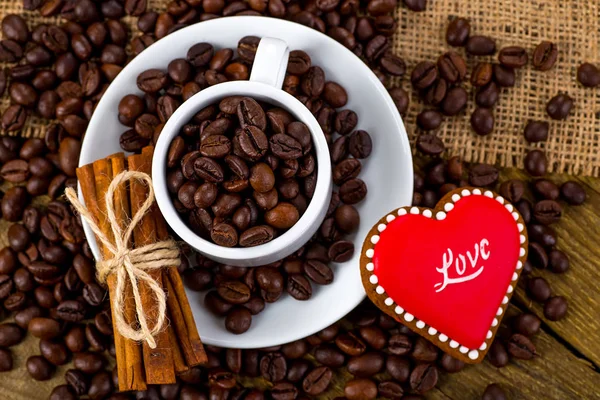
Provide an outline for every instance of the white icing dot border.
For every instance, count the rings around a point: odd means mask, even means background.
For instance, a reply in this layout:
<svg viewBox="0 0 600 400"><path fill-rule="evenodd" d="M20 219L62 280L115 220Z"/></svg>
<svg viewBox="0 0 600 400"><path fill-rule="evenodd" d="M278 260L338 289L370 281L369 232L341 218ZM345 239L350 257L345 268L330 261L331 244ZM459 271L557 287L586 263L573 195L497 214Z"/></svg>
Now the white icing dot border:
<svg viewBox="0 0 600 400"><path fill-rule="evenodd" d="M491 198L503 205L517 223L520 243L519 256L520 258L517 263L510 283L487 333L484 342L476 349L471 349L457 342L435 328L426 324L394 302L392 298L386 295L384 301L385 306L389 307L392 312L420 330L424 330L428 335L435 338L441 342L465 355L471 360L475 361L484 355L490 344L498 325L516 285L523 266L523 260L527 254L527 238L522 218L512 205L506 202L504 198L488 190L483 191L477 188L463 188L455 191L443 205L443 211L438 211L434 214L433 210L414 206L401 208L385 216L374 228L376 232L369 237L365 244L369 246L364 254L369 261L365 265L365 269L368 273L369 281L375 288L375 292L379 295L385 295L385 289L378 284L378 279L374 272L374 265L371 261L374 255L374 248L380 239L380 233L384 232L388 224L394 221L398 216L411 215L422 215L427 218L431 218L443 221L454 208L454 204L458 202L464 197L473 195Z"/></svg>

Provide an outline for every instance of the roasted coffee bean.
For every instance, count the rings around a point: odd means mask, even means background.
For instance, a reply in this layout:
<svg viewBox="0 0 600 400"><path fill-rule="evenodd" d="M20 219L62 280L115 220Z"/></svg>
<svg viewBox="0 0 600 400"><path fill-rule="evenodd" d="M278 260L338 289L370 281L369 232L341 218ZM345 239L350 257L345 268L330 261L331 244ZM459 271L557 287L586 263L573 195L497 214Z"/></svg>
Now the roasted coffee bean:
<svg viewBox="0 0 600 400"><path fill-rule="evenodd" d="M528 152L525 158L524 163L525 169L530 175L535 176L542 176L546 174L547 170L547 160L545 155L542 150L535 149Z"/></svg>
<svg viewBox="0 0 600 400"><path fill-rule="evenodd" d="M545 302L544 307L544 315L548 320L553 321L558 321L562 319L566 316L568 308L568 304L566 299L562 296L555 296L550 298Z"/></svg>
<svg viewBox="0 0 600 400"><path fill-rule="evenodd" d="M536 121L532 120L527 123L525 128L524 133L525 138L528 142L533 143L547 140L548 136L549 127L549 123L545 121Z"/></svg>
<svg viewBox="0 0 600 400"><path fill-rule="evenodd" d="M491 364L496 367L499 368L503 367L507 365L509 361L509 356L505 347L500 340L495 340L491 345L489 350L487 354L487 357Z"/></svg>
<svg viewBox="0 0 600 400"><path fill-rule="evenodd" d="M432 343L427 340L423 338L418 338L415 342L412 350L411 357L417 361L430 362L434 362L437 358L438 354L438 350Z"/></svg>
<svg viewBox="0 0 600 400"><path fill-rule="evenodd" d="M569 260L565 253L559 250L554 249L549 252L548 257L548 267L552 272L557 273L562 273L566 272L569 268Z"/></svg>
<svg viewBox="0 0 600 400"><path fill-rule="evenodd" d="M62 365L66 363L68 359L68 353L66 348L63 343L58 341L40 340L39 346L41 355L47 360L51 363L55 365Z"/></svg>
<svg viewBox="0 0 600 400"><path fill-rule="evenodd" d="M393 88L388 91L398 111L402 115L404 115L408 109L409 102L409 98L407 92L401 88ZM441 102L441 97L438 102ZM445 95L445 89L444 91L444 97ZM435 87L436 85L431 86Z"/></svg>
<svg viewBox="0 0 600 400"><path fill-rule="evenodd" d="M263 356L260 361L260 372L263 377L264 378L271 382L277 382L282 381L285 377L287 373L287 364L285 359L281 353L277 352L270 352Z"/></svg>
<svg viewBox="0 0 600 400"><path fill-rule="evenodd" d="M89 375L94 374L98 372L104 368L105 364L105 360L103 356L99 353L89 352L83 352L79 353L75 353L73 356L73 364L75 368Z"/></svg>
<svg viewBox="0 0 600 400"><path fill-rule="evenodd" d="M417 124L421 129L426 131L431 130L437 129L441 125L443 117L439 111L435 110L425 110L417 115Z"/></svg>
<svg viewBox="0 0 600 400"><path fill-rule="evenodd" d="M464 362L453 357L446 353L444 353L440 361L440 364L445 371L451 373L455 373L461 371L466 365Z"/></svg>
<svg viewBox="0 0 600 400"><path fill-rule="evenodd" d="M0 61L4 62L8 62L10 63L15 62L19 60L23 57L23 50L21 46L16 41L9 39L5 40L0 40Z"/></svg>
<svg viewBox="0 0 600 400"><path fill-rule="evenodd" d="M32 335L42 339L52 339L60 334L61 328L59 322L49 318L36 317L36 318L31 319L28 326L28 330Z"/></svg>
<svg viewBox="0 0 600 400"><path fill-rule="evenodd" d="M600 85L600 70L595 65L586 62L580 65L577 70L577 79L583 86L588 87L595 87Z"/></svg>
<svg viewBox="0 0 600 400"><path fill-rule="evenodd" d="M558 50L556 44L548 41L542 41L535 49L532 56L532 65L537 69L543 71L547 71L553 67L558 57Z"/></svg>
<svg viewBox="0 0 600 400"><path fill-rule="evenodd" d="M438 376L438 371L436 367L430 364L420 364L413 370L410 376L410 387L419 394L423 394L430 390L437 384Z"/></svg>
<svg viewBox="0 0 600 400"><path fill-rule="evenodd" d="M482 87L478 90L475 98L476 100L476 104L481 107L485 107L489 108L493 106L497 101L499 96L499 91L498 86L493 80L486 85Z"/></svg>
<svg viewBox="0 0 600 400"><path fill-rule="evenodd" d="M456 53L451 51L444 54L439 58L437 64L440 76L448 82L452 84L461 81L465 78L467 71L466 63L462 57Z"/></svg>
<svg viewBox="0 0 600 400"><path fill-rule="evenodd" d="M367 192L367 188L365 183L359 179L355 178L347 181L342 184L339 191L340 199L346 204L352 205L357 203L363 200Z"/></svg>
<svg viewBox="0 0 600 400"><path fill-rule="evenodd" d="M447 92L446 96L442 102L441 107L442 111L445 115L452 116L456 115L462 111L466 105L467 101L467 93L465 89L459 86L451 89Z"/></svg>
<svg viewBox="0 0 600 400"><path fill-rule="evenodd" d="M488 108L478 107L472 112L470 120L471 126L476 133L481 136L485 136L489 134L493 131L494 127L494 116L492 111Z"/></svg>
<svg viewBox="0 0 600 400"><path fill-rule="evenodd" d="M491 38L486 36L476 35L475 36L471 36L466 40L465 48L468 53L472 55L481 56L494 54L496 50L496 46L495 41Z"/></svg>
<svg viewBox="0 0 600 400"><path fill-rule="evenodd" d="M538 317L533 314L528 313L524 313L517 316L513 322L513 327L517 332L529 337L537 334L540 329L541 321Z"/></svg>
<svg viewBox="0 0 600 400"><path fill-rule="evenodd" d="M311 363L304 359L298 359L292 361L288 367L287 372L286 379L291 382L295 383L303 380L307 373L312 367ZM246 371L244 371L246 374L251 375ZM318 385L320 383L316 382L314 384ZM326 367L320 367L323 368L328 368Z"/></svg>
<svg viewBox="0 0 600 400"><path fill-rule="evenodd" d="M17 159L9 161L3 165L0 170L0 175L3 179L12 183L21 183L27 180L30 176L29 165L27 161Z"/></svg>
<svg viewBox="0 0 600 400"><path fill-rule="evenodd" d="M511 87L515 85L515 81L516 79L514 71L512 68L499 64L493 64L493 71L494 79L497 84L502 87Z"/></svg>
<svg viewBox="0 0 600 400"><path fill-rule="evenodd" d="M539 302L543 302L547 300L551 295L551 290L549 285L547 281L543 278L539 277L535 277L528 280L527 284L528 294L532 299Z"/></svg>
<svg viewBox="0 0 600 400"><path fill-rule="evenodd" d="M75 369L71 369L65 372L65 380L70 387L78 396L82 396L88 393L90 381L88 376L85 375L82 371Z"/></svg>
<svg viewBox="0 0 600 400"><path fill-rule="evenodd" d="M217 291L220 296L226 301L233 304L242 304L246 302L250 299L250 289L246 285L241 282L235 281L230 281L228 282L224 282L217 286Z"/></svg>
<svg viewBox="0 0 600 400"><path fill-rule="evenodd" d="M487 386L482 396L482 400L506 400L506 396L504 392L499 385L494 383Z"/></svg>
<svg viewBox="0 0 600 400"><path fill-rule="evenodd" d="M559 195L559 187L555 184L549 180L545 179L539 179L533 182L533 189L535 194L544 199L550 200L554 200L558 199Z"/></svg>
<svg viewBox="0 0 600 400"><path fill-rule="evenodd" d="M501 49L498 55L498 59L501 64L508 67L513 68L520 68L526 65L528 60L527 52L524 48L517 46L510 46Z"/></svg>
<svg viewBox="0 0 600 400"><path fill-rule="evenodd" d="M445 148L443 141L434 134L420 134L417 139L417 149L423 153L427 155L438 155L444 152Z"/></svg>
<svg viewBox="0 0 600 400"><path fill-rule="evenodd" d="M406 72L406 65L403 59L389 52L383 55L379 61L380 66L386 73L395 76L403 76ZM376 18L375 22L379 21Z"/></svg>
<svg viewBox="0 0 600 400"><path fill-rule="evenodd" d="M30 356L26 362L26 367L28 372L33 379L39 381L44 381L50 379L54 373L54 369L53 365L48 362L44 357L40 356Z"/></svg>
<svg viewBox="0 0 600 400"><path fill-rule="evenodd" d="M308 394L314 396L323 393L328 387L331 381L333 374L331 369L325 366L321 366L316 368L309 373L304 379L302 383L302 387L304 391Z"/></svg>
<svg viewBox="0 0 600 400"><path fill-rule="evenodd" d="M356 379L347 382L344 388L344 394L347 399L352 400L371 400L376 398L378 393L377 384L376 386L375 382L369 379Z"/></svg>
<svg viewBox="0 0 600 400"><path fill-rule="evenodd" d="M499 191L500 195L512 203L517 203L522 197L525 190L525 187L522 181L514 179L515 180L510 180L503 182L500 186Z"/></svg>
<svg viewBox="0 0 600 400"><path fill-rule="evenodd" d="M557 222L560 218L562 214L562 209L559 203L553 200L543 200L535 204L533 214L535 219L542 224L547 225Z"/></svg>
<svg viewBox="0 0 600 400"><path fill-rule="evenodd" d="M86 312L85 306L80 301L74 300L66 300L59 304L57 308L57 316L61 319L65 321L74 322L78 322L84 319Z"/></svg>
<svg viewBox="0 0 600 400"><path fill-rule="evenodd" d="M403 334L395 334L390 337L388 343L388 349L391 353L399 356L408 354L412 351L413 343L411 339L407 336Z"/></svg>
<svg viewBox="0 0 600 400"><path fill-rule="evenodd" d="M12 370L13 364L13 359L12 354L10 350L4 349L0 349L0 372L6 372Z"/></svg>
<svg viewBox="0 0 600 400"><path fill-rule="evenodd" d="M541 269L547 268L548 263L548 257L546 252L540 244L536 243L531 243L529 246L529 253L528 260L535 266Z"/></svg>
<svg viewBox="0 0 600 400"><path fill-rule="evenodd" d="M14 323L4 323L0 325L0 346L5 347L10 347L15 345L21 342L24 337L24 332L20 329L18 325Z"/></svg>
<svg viewBox="0 0 600 400"><path fill-rule="evenodd" d="M560 93L553 97L548 103L546 107L546 112L552 119L559 120L565 119L569 115L574 104L574 100L568 94Z"/></svg>
<svg viewBox="0 0 600 400"><path fill-rule="evenodd" d="M286 288L289 294L297 300L307 300L311 297L312 293L312 287L310 283L307 278L303 275L299 274L290 274L288 276Z"/></svg>
<svg viewBox="0 0 600 400"><path fill-rule="evenodd" d="M379 352L368 352L358 356L354 357L349 360L347 366L348 372L357 377L363 378L373 376L382 370L384 366L385 358L383 354Z"/></svg>
<svg viewBox="0 0 600 400"><path fill-rule="evenodd" d="M314 351L314 356L317 361L322 364L328 367L333 368L338 368L344 365L345 358L343 353L341 353L336 347L327 344L323 344L318 346Z"/></svg>
<svg viewBox="0 0 600 400"><path fill-rule="evenodd" d="M446 35L446 40L449 45L454 46L464 46L466 43L469 36L470 28L470 24L468 20L463 18L454 18L450 23L447 28Z"/></svg>
<svg viewBox="0 0 600 400"><path fill-rule="evenodd" d="M561 197L565 200L571 205L580 205L584 203L587 196L585 191L583 187L578 183L574 181L568 181L561 185L560 190Z"/></svg>
<svg viewBox="0 0 600 400"><path fill-rule="evenodd" d="M513 334L508 342L508 352L514 357L519 359L528 360L533 359L537 355L535 346L533 344L526 336L516 333L518 334Z"/></svg>
<svg viewBox="0 0 600 400"><path fill-rule="evenodd" d="M437 80L438 76L438 72L436 66L432 63L428 61L424 61L417 64L413 70L411 76L411 82L415 88L421 90L427 88L433 84Z"/></svg>

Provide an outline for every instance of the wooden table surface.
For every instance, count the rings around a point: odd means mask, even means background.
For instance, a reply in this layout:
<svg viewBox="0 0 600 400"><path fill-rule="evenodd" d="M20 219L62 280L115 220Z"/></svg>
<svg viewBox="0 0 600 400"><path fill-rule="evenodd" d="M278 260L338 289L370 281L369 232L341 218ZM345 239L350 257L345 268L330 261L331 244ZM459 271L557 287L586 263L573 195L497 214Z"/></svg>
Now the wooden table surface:
<svg viewBox="0 0 600 400"><path fill-rule="evenodd" d="M509 399L546 400L586 400L600 399L600 223L600 178L575 178L587 190L588 200L584 206L567 208L561 221L555 226L559 239L557 247L568 254L571 264L570 270L562 275L536 270L532 274L544 276L549 282L554 293L567 297L569 304L568 316L560 322L551 322L544 319L542 307L527 298L521 284L511 302L509 313L527 310L536 314L544 321L541 333L533 339L540 356L532 361L513 361L505 368L497 369L486 361L480 365L470 366L456 374L443 373L437 387L426 395L427 399L454 400L479 399L486 386L491 383L499 383L506 390ZM12 348L15 357L14 370L0 375L0 399L15 400L47 399L52 388L64 382L63 375L70 365L60 367L52 380L44 382L32 381L25 368L25 360L30 355L39 354L38 340L29 334L24 342ZM344 382L352 377L343 367L336 371L334 380L329 389L321 398L330 399L343 395ZM523 172L514 169L502 171L503 178L527 178ZM564 175L554 175L550 177L559 184L570 178ZM268 384L259 380L242 382L268 388ZM6 222L2 221L0 228L5 243Z"/></svg>

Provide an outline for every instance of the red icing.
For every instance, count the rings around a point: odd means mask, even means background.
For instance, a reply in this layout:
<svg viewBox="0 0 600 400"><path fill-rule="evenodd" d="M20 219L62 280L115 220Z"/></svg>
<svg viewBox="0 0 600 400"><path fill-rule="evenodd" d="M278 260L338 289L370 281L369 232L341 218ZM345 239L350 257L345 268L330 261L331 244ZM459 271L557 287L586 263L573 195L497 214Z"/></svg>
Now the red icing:
<svg viewBox="0 0 600 400"><path fill-rule="evenodd" d="M510 212L496 200L480 195L472 195L460 199L444 220L437 220L419 215L408 214L394 219L381 234L373 256L374 271L379 283L393 300L407 312L461 344L471 349L478 349L483 342L510 283L519 258L520 242L517 224ZM459 254L464 256L466 268L462 277L470 276L484 267L476 277L467 281L449 284L439 292L435 292L442 287L435 285L444 281L443 273L436 271L436 267L442 269L444 252L448 255L447 248L452 250L454 261L447 271L450 279L461 278L455 267ZM479 257L473 269L467 251L473 260L477 252ZM489 245L484 245L482 254L480 245L483 238L488 240ZM477 242L479 251L474 251ZM489 252L487 260L482 259Z"/></svg>

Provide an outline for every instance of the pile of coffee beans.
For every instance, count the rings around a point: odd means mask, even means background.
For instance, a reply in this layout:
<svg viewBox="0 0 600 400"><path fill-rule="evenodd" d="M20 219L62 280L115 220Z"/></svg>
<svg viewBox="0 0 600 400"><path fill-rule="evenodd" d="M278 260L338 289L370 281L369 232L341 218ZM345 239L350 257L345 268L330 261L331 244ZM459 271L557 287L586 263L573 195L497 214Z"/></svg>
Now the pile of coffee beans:
<svg viewBox="0 0 600 400"><path fill-rule="evenodd" d="M251 247L267 243L293 226L303 214L315 191L317 171L316 158L309 128L284 109L276 107L263 106L251 97L233 96L222 99L218 104L210 105L197 112L191 121L185 125L171 143L167 154L168 172L168 185L175 207L180 215L197 234L221 246L230 247L236 246Z"/></svg>
<svg viewBox="0 0 600 400"><path fill-rule="evenodd" d="M532 67L539 71L549 71L554 65L558 57L558 49L555 43L543 41L532 50L530 58L527 49L517 46L504 47L498 51L498 63L483 61L476 64L469 73L465 59L460 55L452 50L442 54L436 62L422 61L415 66L411 74L411 83L424 103L433 108L426 108L417 115L417 125L422 132L417 139L417 148L424 154L434 156L442 154L446 148L443 141L432 132L442 125L444 117L460 115L466 107L470 95L463 85L470 75L468 88L473 89L476 106L470 117L470 124L476 135L485 136L493 132L495 123L493 108L499 99L501 89L515 86L517 70L531 63ZM494 55L497 51L495 39L480 35L472 35L470 22L463 18L454 18L447 27L446 38L448 45L455 47L464 47L467 55L473 57ZM575 102L567 93L559 93L547 102L546 111L550 119L561 120L568 117ZM544 176L549 166L544 152L538 149L528 151L523 166L533 176ZM549 124L545 121L530 120L526 125L524 132L525 139L532 144L548 140ZM593 86L596 78L600 84L600 74L594 65L584 64L579 68L578 77L585 86ZM403 93L395 90L389 92L394 96L401 113L408 101L398 100Z"/></svg>
<svg viewBox="0 0 600 400"><path fill-rule="evenodd" d="M249 98L230 97L199 111L172 143L168 155L169 172L167 180L174 203L194 231L220 245L245 247L264 243L291 226L306 209L315 189L317 172L316 161L308 128L281 108L269 108ZM205 304L214 314L225 317L225 326L231 332L239 334L250 329L252 317L263 310L266 303L276 302L286 292L297 300L308 300L312 295L312 285L329 285L335 277L329 262L346 262L354 255L354 243L343 238L359 229L360 217L355 207L367 194L366 184L358 177L362 168L361 160L371 155L372 143L369 133L357 129L358 117L354 111L343 108L349 100L345 89L336 82L327 81L323 69L312 64L310 56L305 51L293 50L291 54L283 89L305 104L317 120L329 145L335 186L326 218L314 238L288 258L257 268L241 268L219 264L198 255L184 276L188 289L199 291L214 289L205 296ZM156 142L166 121L179 106L193 94L209 86L232 79L248 79L259 41L258 37L244 37L238 42L237 58L233 49L216 49L208 43L197 43L188 50L186 57L171 61L166 70L152 69L140 74L136 82L145 95L127 95L119 102L119 121L132 128L121 134L121 145L125 151L139 151L151 141ZM244 75L228 76L228 71L240 69L247 71Z"/></svg>

